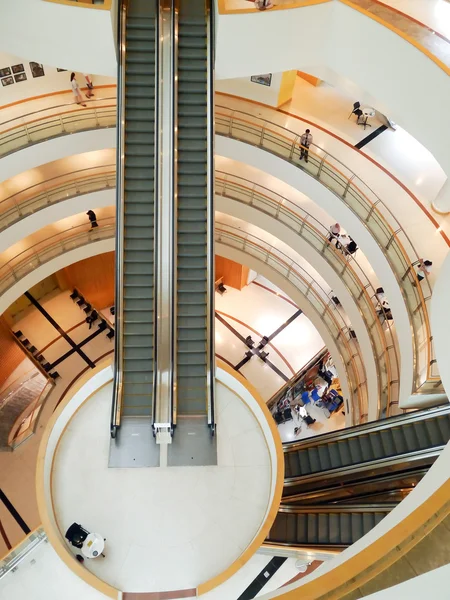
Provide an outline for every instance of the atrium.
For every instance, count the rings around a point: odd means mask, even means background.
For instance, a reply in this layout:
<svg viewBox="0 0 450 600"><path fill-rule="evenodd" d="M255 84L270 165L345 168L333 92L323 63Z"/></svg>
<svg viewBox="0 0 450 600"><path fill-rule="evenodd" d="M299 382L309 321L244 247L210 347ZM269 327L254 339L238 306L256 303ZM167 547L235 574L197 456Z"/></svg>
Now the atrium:
<svg viewBox="0 0 450 600"><path fill-rule="evenodd" d="M450 0L14 0L0 4L0 540L0 600L173 600L198 597L207 600L295 599L334 600L449 599L450 553L450 360L448 351L450 291Z"/></svg>

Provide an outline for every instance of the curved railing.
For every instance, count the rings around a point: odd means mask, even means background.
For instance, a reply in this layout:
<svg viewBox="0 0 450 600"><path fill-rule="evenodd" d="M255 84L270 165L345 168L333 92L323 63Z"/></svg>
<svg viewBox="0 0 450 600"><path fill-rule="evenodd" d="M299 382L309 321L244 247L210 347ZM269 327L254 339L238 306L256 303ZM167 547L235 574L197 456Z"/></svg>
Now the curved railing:
<svg viewBox="0 0 450 600"><path fill-rule="evenodd" d="M427 277L420 284L413 266L418 263L419 258L408 236L392 213L376 194L353 172L337 159L313 143L309 150L309 162L298 162L300 135L288 129L251 114L221 106L216 106L216 134L228 137L262 148L300 168L319 181L339 197L360 219L369 230L387 258L396 277L408 308L410 322L413 332L415 381L413 391L423 391L428 385L437 387L441 384L434 355L428 312L428 304L431 300L432 290Z"/></svg>
<svg viewBox="0 0 450 600"><path fill-rule="evenodd" d="M94 129L116 127L116 99L112 97L86 101L87 108L80 107L74 108L74 103L68 103L50 107L25 114L13 119L1 123L0 138L0 157L2 157L29 146L55 137ZM113 101L112 103L99 106L98 102Z"/></svg>
<svg viewBox="0 0 450 600"><path fill-rule="evenodd" d="M319 316L339 349L343 361L346 366L353 410L353 418L355 423L366 422L368 414L368 394L366 374L363 360L360 351L359 344L350 336L349 327L339 309L334 303L331 297L333 293L328 293L299 265L292 259L275 247L248 233L226 224L216 222L215 236L216 242L244 252L258 259L266 264L296 287L304 296Z"/></svg>
<svg viewBox="0 0 450 600"><path fill-rule="evenodd" d="M0 232L25 217L51 205L83 194L110 189L115 189L115 163L83 169L62 174L29 187L7 197L0 201Z"/></svg>
<svg viewBox="0 0 450 600"><path fill-rule="evenodd" d="M69 228L43 240L26 249L4 264L0 265L0 294L4 293L22 278L52 259L84 245L115 237L115 216L102 219L98 219L98 228L92 229L89 223Z"/></svg>
<svg viewBox="0 0 450 600"><path fill-rule="evenodd" d="M328 240L329 231L325 226L295 203L265 187L241 177L216 170L215 189L216 194L250 206L281 222L292 230L314 249L319 252L342 280L353 297L367 326L375 356L380 389L378 413L384 416L389 415L391 406L398 404L398 386L399 364L394 337L389 321L385 321L386 330L384 330L376 309L378 302L374 288L355 258L344 254Z"/></svg>

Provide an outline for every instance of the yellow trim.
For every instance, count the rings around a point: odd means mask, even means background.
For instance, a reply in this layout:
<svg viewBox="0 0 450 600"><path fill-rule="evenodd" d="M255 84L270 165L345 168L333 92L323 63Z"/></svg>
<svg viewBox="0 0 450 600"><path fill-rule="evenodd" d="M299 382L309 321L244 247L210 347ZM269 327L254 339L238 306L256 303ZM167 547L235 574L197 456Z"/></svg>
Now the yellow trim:
<svg viewBox="0 0 450 600"><path fill-rule="evenodd" d="M274 6L268 10L271 12L281 10L285 10L315 5L330 2L333 0L298 0L284 5ZM218 10L219 14L255 14L259 12L255 7L244 8L240 9L226 9L227 0L218 0Z"/></svg>
<svg viewBox="0 0 450 600"><path fill-rule="evenodd" d="M258 392L251 384L232 368L220 359L216 359L218 367L235 378L241 384L245 387L257 402L267 420L276 448L277 465L275 489L270 507L265 521L258 534L252 542L236 561L235 561L224 571L215 577L197 586L197 595L199 596L206 593L220 585L227 580L239 570L255 553L260 547L266 538L274 521L277 514L281 499L284 483L284 456L282 444L275 422L266 404ZM236 394L236 390L232 391ZM226 384L221 384L227 387Z"/></svg>
<svg viewBox="0 0 450 600"><path fill-rule="evenodd" d="M277 104L277 108L284 104L292 99L295 84L297 75L297 70L291 70L282 73L282 76L278 95Z"/></svg>
<svg viewBox="0 0 450 600"><path fill-rule="evenodd" d="M429 58L448 75L450 75L450 68L417 41L397 28L381 18L360 7L349 0L338 0L341 2L356 10L389 29L417 48L421 52Z"/></svg>
<svg viewBox="0 0 450 600"><path fill-rule="evenodd" d="M36 533L38 530L42 529L42 525L40 524L28 534L19 542L17 544L7 551L8 552L1 557L0 558L0 562L1 562L7 558L10 554L16 551L21 547L26 545L26 541L27 541L29 537Z"/></svg>
<svg viewBox="0 0 450 600"><path fill-rule="evenodd" d="M111 0L104 0L104 5L92 4L86 4L82 2L76 2L68 0L44 0L44 1L72 7L84 8L100 10L111 10Z"/></svg>
<svg viewBox="0 0 450 600"><path fill-rule="evenodd" d="M450 214L450 211L443 212L436 208L433 201L431 203L431 209L436 213L442 216L446 216Z"/></svg>
<svg viewBox="0 0 450 600"><path fill-rule="evenodd" d="M49 510L51 510L46 501L44 487L44 475L45 457L51 432L62 412L75 395L92 377L111 364L111 356L100 362L95 368L87 372L77 381L53 414L46 426L38 451L36 473L36 491L38 508L44 530L52 546L66 566L89 585L113 600L117 600L119 596L119 590L101 580L81 565L68 550L61 538L61 534L55 528L50 517ZM90 396L84 400L83 405L90 397Z"/></svg>

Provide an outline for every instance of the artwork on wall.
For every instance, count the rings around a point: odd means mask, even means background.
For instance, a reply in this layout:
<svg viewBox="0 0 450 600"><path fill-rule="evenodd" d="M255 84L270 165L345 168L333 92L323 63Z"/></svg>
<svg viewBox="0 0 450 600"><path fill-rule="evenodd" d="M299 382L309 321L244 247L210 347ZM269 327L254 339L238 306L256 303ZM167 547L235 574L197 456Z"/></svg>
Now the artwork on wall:
<svg viewBox="0 0 450 600"><path fill-rule="evenodd" d="M57 72L66 72L67 70L65 69L57 68Z"/></svg>
<svg viewBox="0 0 450 600"><path fill-rule="evenodd" d="M27 79L26 73L24 72L20 73L19 73L15 75L14 74L14 78L15 82L19 82L26 81Z"/></svg>
<svg viewBox="0 0 450 600"><path fill-rule="evenodd" d="M12 71L13 74L17 74L25 71L24 66L23 64L16 64L18 65L14 65L11 67Z"/></svg>
<svg viewBox="0 0 450 600"><path fill-rule="evenodd" d="M8 66L7 68L0 69L0 78L5 77L11 75L11 70Z"/></svg>
<svg viewBox="0 0 450 600"><path fill-rule="evenodd" d="M33 78L41 77L45 75L44 69L42 64L34 62L30 62L29 64Z"/></svg>
<svg viewBox="0 0 450 600"><path fill-rule="evenodd" d="M272 75L271 73L267 74L266 74L251 76L251 82L256 83L262 85L269 86L271 85Z"/></svg>
<svg viewBox="0 0 450 600"><path fill-rule="evenodd" d="M14 80L12 76L9 76L2 79L1 78L2 86L6 86L10 85L14 83Z"/></svg>

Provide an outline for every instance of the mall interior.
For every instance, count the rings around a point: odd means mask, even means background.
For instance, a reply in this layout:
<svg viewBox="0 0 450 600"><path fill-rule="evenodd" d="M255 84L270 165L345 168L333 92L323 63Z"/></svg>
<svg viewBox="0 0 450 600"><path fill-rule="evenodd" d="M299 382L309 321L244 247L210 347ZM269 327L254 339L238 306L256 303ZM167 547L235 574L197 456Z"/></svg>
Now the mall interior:
<svg viewBox="0 0 450 600"><path fill-rule="evenodd" d="M0 509L0 600L154 600L199 597L209 600L283 599L330 600L450 599L450 353L450 181L450 0L14 0L0 5Z"/></svg>

